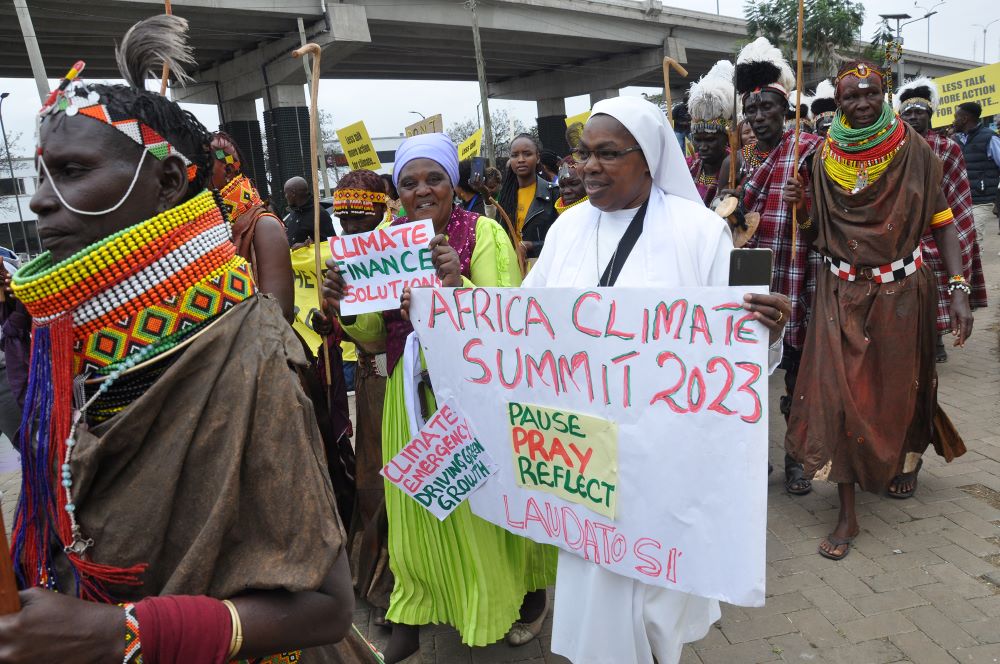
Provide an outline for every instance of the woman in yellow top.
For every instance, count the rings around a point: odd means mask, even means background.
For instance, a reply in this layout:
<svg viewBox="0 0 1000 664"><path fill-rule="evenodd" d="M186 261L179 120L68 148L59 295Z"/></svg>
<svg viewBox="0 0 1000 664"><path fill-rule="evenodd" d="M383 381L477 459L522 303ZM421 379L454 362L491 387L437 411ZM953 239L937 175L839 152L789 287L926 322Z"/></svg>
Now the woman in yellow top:
<svg viewBox="0 0 1000 664"><path fill-rule="evenodd" d="M448 622L460 632L463 642L475 646L487 645L506 635L511 645L523 645L538 635L546 612L545 588L555 582L556 549L525 540L474 516L466 502L442 521L392 484L386 484L385 496L389 527L389 561L395 580L386 619L393 624L393 633L385 654L387 664L419 662L419 625ZM436 235L431 242L432 260L444 287L515 287L521 282L517 259L504 231L497 222L454 205L454 185L458 180L457 147L444 134L425 134L407 139L395 153L394 177L403 206L411 216L399 218L393 223L432 218ZM361 344L384 341L389 378L386 387L382 431L383 460L393 459L412 438L405 401L404 345L413 328L396 310L340 318L345 331ZM323 291L329 307L339 312L345 282L331 259ZM426 389L427 417L436 409L431 392Z"/></svg>
<svg viewBox="0 0 1000 664"><path fill-rule="evenodd" d="M497 202L515 223L520 242L515 248L523 258L537 258L541 251L547 231L558 215L555 209L555 203L558 197L558 187L544 179L539 173L541 147L530 134L523 133L514 138L510 146L510 157ZM518 238L511 238L516 242Z"/></svg>

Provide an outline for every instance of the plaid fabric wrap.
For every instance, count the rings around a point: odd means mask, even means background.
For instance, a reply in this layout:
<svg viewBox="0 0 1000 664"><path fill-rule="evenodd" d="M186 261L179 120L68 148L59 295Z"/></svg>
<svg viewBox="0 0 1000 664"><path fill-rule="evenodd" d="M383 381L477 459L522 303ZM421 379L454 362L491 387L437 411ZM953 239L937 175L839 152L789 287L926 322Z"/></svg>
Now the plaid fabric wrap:
<svg viewBox="0 0 1000 664"><path fill-rule="evenodd" d="M930 132L926 137L928 144L943 163L943 184L945 196L954 216L954 225L958 234L963 263L963 272L973 291L969 301L972 308L987 307L986 285L981 262L980 251L976 238L972 209L971 192L963 155L960 147L956 142ZM943 332L950 330L950 297L948 293L948 281L951 275L946 269L931 231L927 231L921 242L925 263L934 271L938 286L937 330Z"/></svg>
<svg viewBox="0 0 1000 664"><path fill-rule="evenodd" d="M771 290L788 296L791 301L792 311L785 333L785 344L799 350L804 344L806 326L816 287L816 275L822 264L819 254L811 250L798 234L796 257L792 260L792 215L790 207L781 199L782 184L794 175L796 167L793 161L794 138L790 130L758 169L749 175L744 184L744 205L746 210L761 214L760 226L746 247L769 248L775 253ZM801 133L799 141L799 175L805 187L807 206L811 208L811 176L809 167L804 164L815 152L823 139L811 134Z"/></svg>

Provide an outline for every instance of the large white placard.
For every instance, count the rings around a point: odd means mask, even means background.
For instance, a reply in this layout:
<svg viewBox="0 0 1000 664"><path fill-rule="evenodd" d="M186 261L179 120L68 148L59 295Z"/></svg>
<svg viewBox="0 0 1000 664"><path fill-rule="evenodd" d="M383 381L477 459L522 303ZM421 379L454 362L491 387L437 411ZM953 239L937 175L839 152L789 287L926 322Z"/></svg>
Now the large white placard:
<svg viewBox="0 0 1000 664"><path fill-rule="evenodd" d="M410 317L418 334L439 403L454 397L500 470L469 499L475 514L515 533L568 550L614 572L641 581L746 606L764 604L767 434L767 331L740 307L748 287L664 289L414 289Z"/></svg>
<svg viewBox="0 0 1000 664"><path fill-rule="evenodd" d="M346 283L344 298L341 302L341 314L352 315L398 308L400 297L405 287L440 286L433 266L429 244L435 234L432 220L420 220L353 235L333 236L329 238L330 252Z"/></svg>

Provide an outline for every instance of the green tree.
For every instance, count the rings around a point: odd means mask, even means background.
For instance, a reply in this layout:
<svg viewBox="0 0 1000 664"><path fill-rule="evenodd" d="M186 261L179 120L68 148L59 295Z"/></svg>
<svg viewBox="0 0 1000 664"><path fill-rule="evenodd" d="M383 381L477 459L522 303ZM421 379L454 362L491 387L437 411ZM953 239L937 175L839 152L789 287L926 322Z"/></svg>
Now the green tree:
<svg viewBox="0 0 1000 664"><path fill-rule="evenodd" d="M886 19L883 19L878 25L870 43L863 53L863 57L879 64L884 62L886 55L886 49L889 43L895 40L893 32Z"/></svg>
<svg viewBox="0 0 1000 664"><path fill-rule="evenodd" d="M523 122L512 116L505 108L491 112L491 115L495 153L498 158L505 157L509 154L509 145L513 138L521 133L530 133L538 140L537 128L533 126L530 130L526 128ZM476 119L466 119L460 122L450 125L445 131L448 135L457 145L466 140L481 127Z"/></svg>
<svg viewBox="0 0 1000 664"><path fill-rule="evenodd" d="M4 179L9 180L10 177L8 165L8 159L18 159L19 141L21 137L21 132L14 132L8 131L6 134L6 142L10 149L10 154L7 153L4 142L0 140L0 179ZM16 202L13 196L6 196L0 196L0 210L6 212L16 209Z"/></svg>
<svg viewBox="0 0 1000 664"><path fill-rule="evenodd" d="M841 51L851 52L855 50L865 16L864 3L852 0L804 0L803 49L812 56L814 78L821 78L834 74L842 60ZM748 33L753 37L763 36L780 48L794 66L797 31L798 0L745 0L744 11L748 25Z"/></svg>

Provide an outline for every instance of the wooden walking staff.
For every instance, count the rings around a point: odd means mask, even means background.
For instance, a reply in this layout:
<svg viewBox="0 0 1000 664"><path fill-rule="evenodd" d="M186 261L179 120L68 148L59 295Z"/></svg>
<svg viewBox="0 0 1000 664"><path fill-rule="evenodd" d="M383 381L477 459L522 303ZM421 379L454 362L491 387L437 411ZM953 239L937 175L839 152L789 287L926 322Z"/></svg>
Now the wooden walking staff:
<svg viewBox="0 0 1000 664"><path fill-rule="evenodd" d="M672 68L680 75L685 78L688 76L688 72L681 64L671 57L663 57L664 98L666 103L666 113L672 126L673 124L671 115L672 111L672 101L669 83L669 70Z"/></svg>
<svg viewBox="0 0 1000 664"><path fill-rule="evenodd" d="M320 78L320 60L322 53L321 47L314 43L308 43L292 52L293 57L299 58L307 54L312 55L310 90L310 162L314 171L318 162L319 119L318 110L318 89ZM320 236L320 202L318 175L314 172L311 179L312 184L314 227L313 243L316 275L318 280L322 281L323 269L321 254L321 244L323 240ZM322 346L327 387L331 384L331 373L329 351L325 340ZM322 288L317 288L317 295L319 312L323 311Z"/></svg>
<svg viewBox="0 0 1000 664"><path fill-rule="evenodd" d="M799 146L803 67L802 60L804 20L804 0L798 0L797 47L796 58L797 62L796 83L795 124L793 150L794 177L799 180ZM797 224L797 205L792 207L792 259L796 258L797 248Z"/></svg>
<svg viewBox="0 0 1000 664"><path fill-rule="evenodd" d="M160 85L160 95L165 97L169 74L169 66L165 61L162 69L162 73ZM165 15L172 15L172 11L171 0L165 0Z"/></svg>
<svg viewBox="0 0 1000 664"><path fill-rule="evenodd" d="M0 615L5 615L19 611L21 608L13 565L2 512L0 510Z"/></svg>

